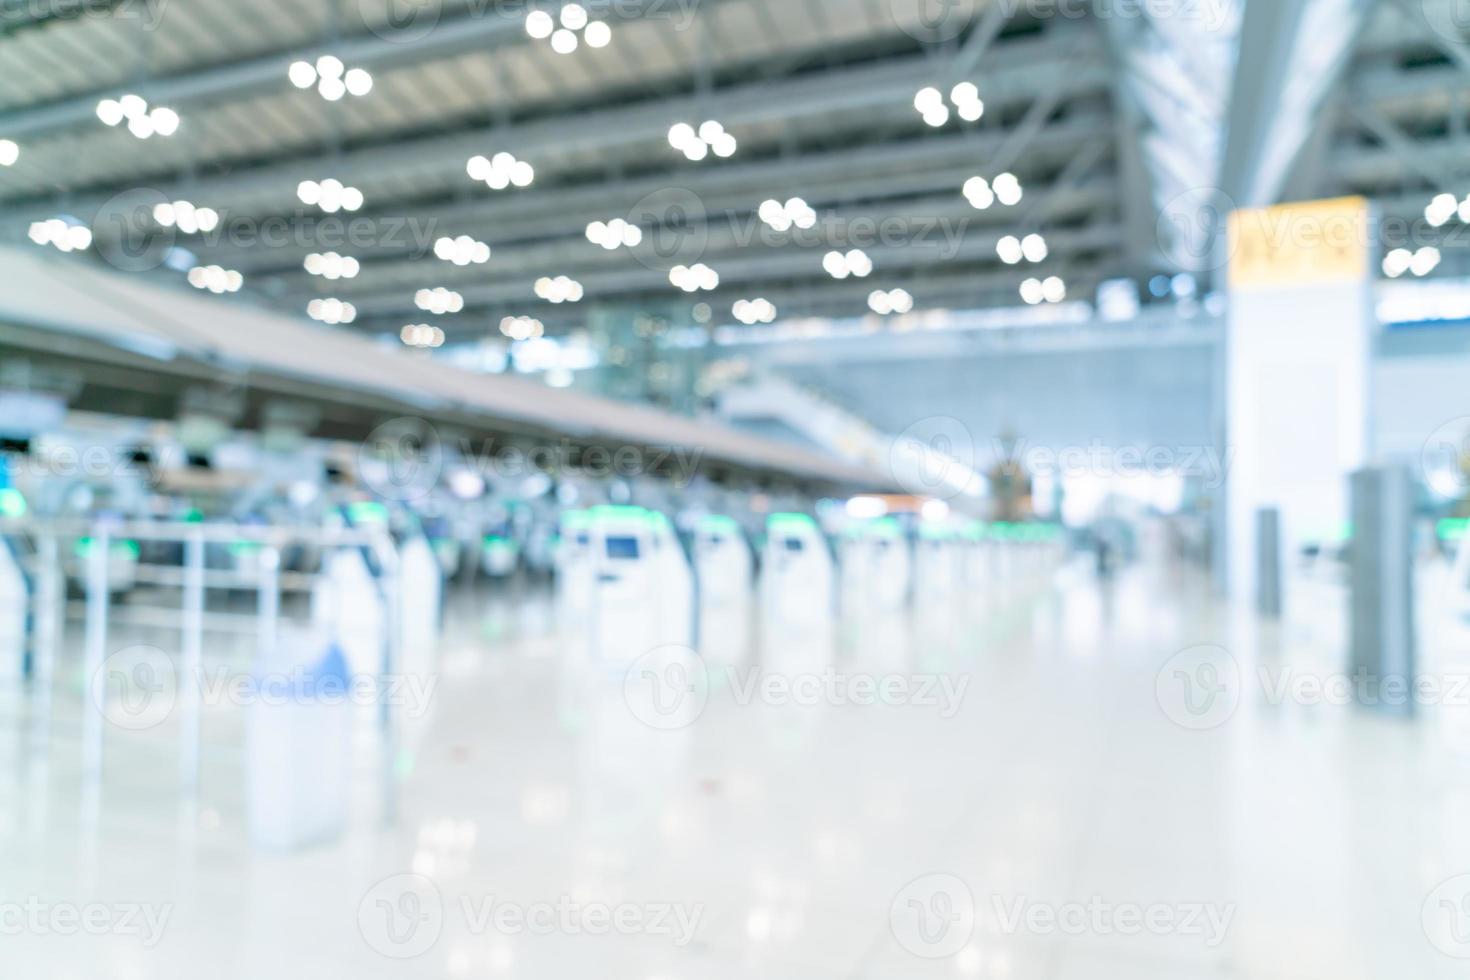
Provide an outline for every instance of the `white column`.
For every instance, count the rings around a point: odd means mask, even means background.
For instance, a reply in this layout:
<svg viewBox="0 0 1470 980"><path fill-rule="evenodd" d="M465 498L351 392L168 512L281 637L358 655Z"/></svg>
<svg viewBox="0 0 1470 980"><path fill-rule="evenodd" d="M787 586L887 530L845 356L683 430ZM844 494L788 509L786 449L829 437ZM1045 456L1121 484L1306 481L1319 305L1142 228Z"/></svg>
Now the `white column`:
<svg viewBox="0 0 1470 980"><path fill-rule="evenodd" d="M1228 541L1230 593L1245 600L1255 594L1254 516L1261 506L1281 508L1283 553L1289 569L1303 542L1337 538L1350 520L1348 475L1367 462L1370 446L1370 370L1374 321L1370 271L1370 209L1365 199L1351 198L1234 212L1230 224L1230 309L1227 347L1228 447L1231 453L1228 492Z"/></svg>

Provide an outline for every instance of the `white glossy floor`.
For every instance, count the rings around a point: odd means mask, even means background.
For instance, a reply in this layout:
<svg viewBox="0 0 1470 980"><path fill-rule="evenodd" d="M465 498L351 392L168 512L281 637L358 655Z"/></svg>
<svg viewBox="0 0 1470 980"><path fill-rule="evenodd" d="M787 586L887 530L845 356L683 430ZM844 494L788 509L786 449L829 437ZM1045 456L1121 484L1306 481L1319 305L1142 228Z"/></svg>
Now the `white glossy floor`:
<svg viewBox="0 0 1470 980"><path fill-rule="evenodd" d="M1288 624L1268 629L1224 610L1186 576L1139 571L1104 589L1084 575L975 602L968 616L847 631L846 673L969 678L954 714L941 703L792 705L718 684L693 723L663 732L629 711L622 676L596 676L567 662L544 600L454 605L441 682L430 715L404 733L396 821L385 823L377 743L361 743L353 828L340 844L287 856L252 849L245 820L241 713L210 708L199 800L180 795L175 729L108 730L101 784L83 779L80 672L70 662L44 739L28 703L9 698L0 728L0 914L0 975L21 978L152 978L605 977L641 980L934 977L1327 980L1464 978L1470 949L1470 889L1451 880L1470 872L1470 708L1433 707L1412 723L1294 698L1273 706L1257 665L1332 670L1342 634L1327 627L1342 596L1323 584ZM1180 666L1204 679L1191 647L1219 645L1242 670L1234 714L1183 713L1170 694ZM624 917L603 936L549 917L533 932L483 914L490 900L537 917L539 902ZM44 935L15 925L25 903L112 918L103 935ZM1425 635L1427 660L1446 674L1470 657L1464 633L1445 619ZM118 923L130 905L152 913L161 933Z"/></svg>

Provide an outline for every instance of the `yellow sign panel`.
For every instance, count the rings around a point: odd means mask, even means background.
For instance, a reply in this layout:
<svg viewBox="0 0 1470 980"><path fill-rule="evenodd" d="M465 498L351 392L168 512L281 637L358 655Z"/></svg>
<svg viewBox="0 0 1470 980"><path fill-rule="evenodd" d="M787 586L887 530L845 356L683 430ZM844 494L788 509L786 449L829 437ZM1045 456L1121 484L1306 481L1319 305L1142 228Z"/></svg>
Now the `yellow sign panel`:
<svg viewBox="0 0 1470 980"><path fill-rule="evenodd" d="M1350 197L1320 201L1285 204L1263 209L1233 211L1229 224L1230 263L1229 280L1232 290L1365 281L1369 275L1370 235L1370 205L1366 198Z"/></svg>

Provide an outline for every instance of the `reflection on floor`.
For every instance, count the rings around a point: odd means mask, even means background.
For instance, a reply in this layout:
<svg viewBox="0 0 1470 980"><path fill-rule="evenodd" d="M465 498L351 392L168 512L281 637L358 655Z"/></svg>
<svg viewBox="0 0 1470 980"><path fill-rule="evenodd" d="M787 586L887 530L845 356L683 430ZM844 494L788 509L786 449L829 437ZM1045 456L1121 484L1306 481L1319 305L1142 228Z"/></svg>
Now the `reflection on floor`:
<svg viewBox="0 0 1470 980"><path fill-rule="evenodd" d="M453 599L439 685L427 714L406 724L391 759L369 723L359 730L352 831L339 844L283 856L252 848L245 820L243 711L209 707L198 799L180 793L177 726L108 730L100 782L84 779L80 668L69 658L49 722L37 723L35 703L9 695L0 729L0 939L7 978L234 978L383 977L849 978L932 977L1351 980L1463 978L1470 938L1470 833L1470 695L1444 696L1413 724L1316 698L1297 681L1339 671L1341 592L1328 585L1283 625L1266 626L1221 606L1188 576L1138 571L1105 588L1078 571L1045 588L1011 591L899 621L844 625L839 675L769 679L720 670L689 685L698 702L670 725L639 701L643 678L587 667L559 636L546 598ZM1439 619L1426 632L1426 667L1447 681L1470 668L1464 630ZM390 802L381 791L390 768L401 782ZM311 765L314 746L301 744L297 764Z"/></svg>

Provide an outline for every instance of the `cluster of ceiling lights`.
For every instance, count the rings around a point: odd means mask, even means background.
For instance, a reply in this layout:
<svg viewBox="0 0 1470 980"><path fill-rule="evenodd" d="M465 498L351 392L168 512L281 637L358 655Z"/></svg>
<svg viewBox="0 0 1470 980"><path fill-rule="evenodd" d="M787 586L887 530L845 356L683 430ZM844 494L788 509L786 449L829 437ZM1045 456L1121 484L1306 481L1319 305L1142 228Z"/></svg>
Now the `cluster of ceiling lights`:
<svg viewBox="0 0 1470 980"><path fill-rule="evenodd" d="M1066 285L1060 277L1052 276L1044 280L1029 278L1023 282L1020 288L1021 297L1029 305L1037 305L1043 302L1050 303L1059 303L1066 299Z"/></svg>
<svg viewBox="0 0 1470 980"><path fill-rule="evenodd" d="M777 316L776 307L769 301L763 298L758 298L754 300L738 300L733 307L733 314L742 324L753 325L758 323L769 324L774 322Z"/></svg>
<svg viewBox="0 0 1470 980"><path fill-rule="evenodd" d="M467 235L462 235L455 238L442 237L437 240L434 247L434 255L443 261L450 262L458 266L466 266L472 264L483 264L489 261L492 253L490 246Z"/></svg>
<svg viewBox="0 0 1470 980"><path fill-rule="evenodd" d="M469 159L466 166L467 175L475 181L485 183L490 189L498 191L507 189L512 186L523 188L530 186L535 180L535 171L532 165L507 152L500 152L491 157L477 155Z"/></svg>
<svg viewBox="0 0 1470 980"><path fill-rule="evenodd" d="M18 161L20 150L19 146L15 141L8 139L0 139L0 166L8 167L13 165Z"/></svg>
<svg viewBox="0 0 1470 980"><path fill-rule="evenodd" d="M971 207L979 212L987 211L997 200L1006 207L1016 206L1025 195L1019 181L1013 173L1001 173L993 184L981 176L974 176L964 183L964 200L969 201Z"/></svg>
<svg viewBox="0 0 1470 980"><path fill-rule="evenodd" d="M1390 251L1383 260L1383 272L1390 278L1399 278L1408 273L1416 277L1423 277L1434 271L1439 265L1442 259L1441 250L1432 246L1424 246L1415 251L1400 248Z"/></svg>
<svg viewBox="0 0 1470 980"><path fill-rule="evenodd" d="M687 293L694 293L701 290L712 291L718 288L720 281L719 275L710 267L702 263L697 263L691 267L677 265L670 271L669 276L671 284Z"/></svg>
<svg viewBox="0 0 1470 980"><path fill-rule="evenodd" d="M316 84L322 99L334 102L349 94L356 97L368 95L373 86L373 79L369 72L361 68L346 69L342 61L333 55L323 55L313 64L304 60L291 63L288 73L291 83L300 89L307 89Z"/></svg>
<svg viewBox="0 0 1470 980"><path fill-rule="evenodd" d="M360 264L357 259L332 251L324 253L311 253L304 259L304 268L309 274L331 280L356 278L360 271Z"/></svg>
<svg viewBox="0 0 1470 980"><path fill-rule="evenodd" d="M405 345L422 349L435 348L441 347L445 340L444 332L440 328L426 324L410 324L403 327L400 333L400 339Z"/></svg>
<svg viewBox="0 0 1470 980"><path fill-rule="evenodd" d="M213 231L218 225L219 215L215 210L207 207L197 207L190 202L182 200L171 202L161 202L153 207L152 216L157 223L165 227L176 227L185 234L206 233Z"/></svg>
<svg viewBox="0 0 1470 980"><path fill-rule="evenodd" d="M235 270L228 270L216 265L194 266L187 274L187 279L190 285L198 289L206 289L213 293L218 294L238 292L242 288L244 280L242 274Z"/></svg>
<svg viewBox="0 0 1470 980"><path fill-rule="evenodd" d="M439 315L462 312L464 305L464 301L461 293L442 287L437 287L433 289L419 289L415 294L415 304L419 309Z"/></svg>
<svg viewBox="0 0 1470 980"><path fill-rule="evenodd" d="M97 104L96 115L106 126L115 127L126 120L129 133L140 139L147 139L155 134L166 137L173 135L177 131L180 121L178 114L170 108L159 106L150 108L146 100L135 94L129 94L116 99L103 99Z"/></svg>
<svg viewBox="0 0 1470 980"><path fill-rule="evenodd" d="M998 201L1005 206L1014 206L1022 200L1024 193L1019 179L1009 172L998 175L992 183L980 176L971 177L963 187L963 194L972 206L978 210L987 210Z"/></svg>
<svg viewBox="0 0 1470 980"><path fill-rule="evenodd" d="M584 41L590 48L602 48L607 46L612 38L611 27L604 21L590 21L587 9L578 3L568 3L562 7L556 19L548 11L538 10L529 13L525 22L527 33L537 40L549 39L552 49L559 54L572 54Z"/></svg>
<svg viewBox="0 0 1470 980"><path fill-rule="evenodd" d="M308 315L314 320L333 325L350 324L356 319L357 311L351 303L335 298L318 298L310 301L307 308Z"/></svg>
<svg viewBox="0 0 1470 980"><path fill-rule="evenodd" d="M935 128L942 127L950 121L951 113L940 90L934 87L927 87L916 93L914 105L928 125ZM977 87L972 82L961 82L954 86L950 93L950 99L962 120L975 122L982 118L985 108Z"/></svg>
<svg viewBox="0 0 1470 980"><path fill-rule="evenodd" d="M997 254L1006 265L1016 265L1024 261L1035 264L1043 262L1049 256L1049 248L1043 236L1033 232L1022 239L1009 235L1002 237L997 244Z"/></svg>
<svg viewBox="0 0 1470 980"><path fill-rule="evenodd" d="M640 228L620 218L615 218L608 222L594 221L587 226L586 235L588 241L610 252L622 247L634 248L641 244L644 235Z"/></svg>
<svg viewBox="0 0 1470 980"><path fill-rule="evenodd" d="M538 297L554 304L571 303L577 303L583 299L584 291L581 284L565 276L558 276L554 278L544 277L537 280L534 286L535 292Z"/></svg>
<svg viewBox="0 0 1470 980"><path fill-rule="evenodd" d="M1457 215L1462 222L1470 223L1470 194L1462 201L1449 193L1442 193L1434 198L1424 211L1425 217L1431 226L1440 228Z"/></svg>
<svg viewBox="0 0 1470 980"><path fill-rule="evenodd" d="M816 224L818 219L817 213L802 198L793 198L783 203L773 199L764 201L757 212L761 220L775 231L784 232L794 227L805 230L813 228Z"/></svg>
<svg viewBox="0 0 1470 980"><path fill-rule="evenodd" d="M873 272L873 263L867 254L860 249L852 249L845 253L838 251L831 251L824 256L823 263L824 270L835 279L841 280L850 277L865 278Z"/></svg>
<svg viewBox="0 0 1470 980"><path fill-rule="evenodd" d="M871 293L868 299L868 304L870 309L881 316L896 314L902 315L911 312L914 306L913 296L900 287L889 291L877 290Z"/></svg>
<svg viewBox="0 0 1470 980"><path fill-rule="evenodd" d="M736 138L725 130L723 124L714 120L707 120L696 129L690 124L682 122L676 124L669 130L668 141L673 148L683 153L689 161L698 162L705 160L711 151L719 158L730 158L737 152L738 146Z"/></svg>
<svg viewBox="0 0 1470 980"><path fill-rule="evenodd" d="M328 178L320 182L309 180L301 181L297 189L297 197L303 204L320 207L322 211L330 214L342 210L354 212L362 208L364 204L364 196L358 188L344 184L334 178Z"/></svg>
<svg viewBox="0 0 1470 980"><path fill-rule="evenodd" d="M541 321L530 316L504 317L500 324L500 330L503 335L514 341L521 341L541 338L544 334L545 328Z"/></svg>
<svg viewBox="0 0 1470 980"><path fill-rule="evenodd" d="M50 245L63 252L79 251L89 248L92 243L92 233L86 226L61 218L54 218L49 220L34 222L29 227L28 235L31 241L39 245Z"/></svg>

